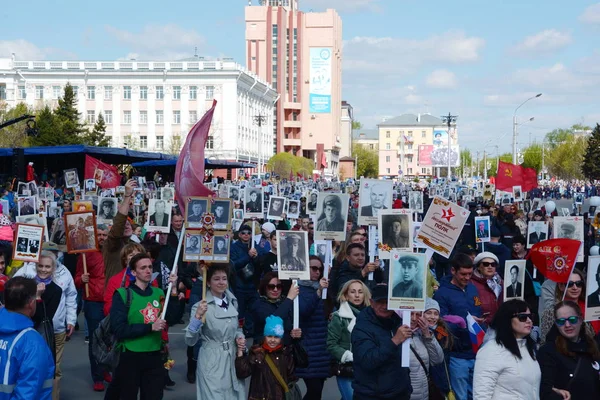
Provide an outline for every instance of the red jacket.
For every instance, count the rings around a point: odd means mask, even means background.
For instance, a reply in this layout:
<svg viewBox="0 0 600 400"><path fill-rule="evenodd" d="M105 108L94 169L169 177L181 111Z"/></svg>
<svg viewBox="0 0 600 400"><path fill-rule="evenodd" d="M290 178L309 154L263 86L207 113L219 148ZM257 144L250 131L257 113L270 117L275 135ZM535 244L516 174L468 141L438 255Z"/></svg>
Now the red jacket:
<svg viewBox="0 0 600 400"><path fill-rule="evenodd" d="M484 277L480 277L473 274L470 280L477 289L481 303L482 316L483 316L487 325L489 325L498 309L503 302L503 292L497 299L492 289L488 286L487 281ZM483 315L487 313L487 315Z"/></svg>
<svg viewBox="0 0 600 400"><path fill-rule="evenodd" d="M401 199L399 198L398 198L393 202L392 207L394 209L399 209L403 208L403 203Z"/></svg>
<svg viewBox="0 0 600 400"><path fill-rule="evenodd" d="M103 310L105 316L109 314L112 303L112 298L115 292L120 288L126 269L124 269L114 276L109 279L108 283L104 292L104 306ZM151 285L155 287L159 287L156 279L154 279L151 284ZM125 287L128 287L130 284L130 279L125 278Z"/></svg>
<svg viewBox="0 0 600 400"><path fill-rule="evenodd" d="M89 297L85 295L85 284L81 279L83 272L83 254L79 256L77 260L75 280L75 284L78 289L82 289L83 299L88 301L101 302L105 301L104 300L105 267L101 251L85 253L86 258L87 270L90 276L88 285L89 289Z"/></svg>

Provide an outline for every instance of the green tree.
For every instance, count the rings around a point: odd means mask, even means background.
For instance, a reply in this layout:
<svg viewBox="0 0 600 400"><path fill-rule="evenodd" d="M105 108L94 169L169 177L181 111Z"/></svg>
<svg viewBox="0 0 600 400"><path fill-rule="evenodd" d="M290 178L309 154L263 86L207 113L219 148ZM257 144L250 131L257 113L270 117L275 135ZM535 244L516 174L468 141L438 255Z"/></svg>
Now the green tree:
<svg viewBox="0 0 600 400"><path fill-rule="evenodd" d="M352 148L352 157L356 159L357 163L357 178L362 176L366 178L377 178L379 170L379 160L378 151L369 149L355 143Z"/></svg>
<svg viewBox="0 0 600 400"><path fill-rule="evenodd" d="M83 142L88 145L93 146L104 147L108 147L110 143L110 139L106 135L106 126L104 118L102 113L100 113L96 122L94 125L93 129L84 136Z"/></svg>
<svg viewBox="0 0 600 400"><path fill-rule="evenodd" d="M299 174L305 177L311 176L314 168L314 164L313 160L303 157L299 157L287 152L282 152L271 157L267 163L267 168L273 173L278 175L282 178L288 178L291 172L293 178Z"/></svg>
<svg viewBox="0 0 600 400"><path fill-rule="evenodd" d="M61 144L77 144L82 143L88 131L84 124L81 123L81 115L77 109L77 100L72 86L68 82L64 89L63 97L58 100L58 106L55 111L55 115L59 119L63 135L65 142Z"/></svg>
<svg viewBox="0 0 600 400"><path fill-rule="evenodd" d="M535 169L538 174L542 168L542 145L534 143L523 150L523 157L524 161L522 165L523 167Z"/></svg>
<svg viewBox="0 0 600 400"><path fill-rule="evenodd" d="M587 140L587 149L583 157L583 161L581 167L583 175L591 181L600 180L600 124L596 124L596 126Z"/></svg>
<svg viewBox="0 0 600 400"><path fill-rule="evenodd" d="M591 130L591 128L582 124L575 124L566 129L558 128L546 134L544 142L548 143L550 149L553 149L563 142L564 142L576 131L584 131Z"/></svg>
<svg viewBox="0 0 600 400"><path fill-rule="evenodd" d="M587 140L583 137L576 137L572 135L566 138L566 140L559 144L554 148L546 152L545 163L548 168L550 174L562 179L582 179L583 175L581 165L582 165L587 145Z"/></svg>
<svg viewBox="0 0 600 400"><path fill-rule="evenodd" d="M26 121L22 121L13 125L0 129L0 148L27 147L29 142L26 132L27 125ZM0 124L26 114L33 114L32 110L24 103L18 103L14 108L9 108L7 103L3 102L0 102Z"/></svg>
<svg viewBox="0 0 600 400"><path fill-rule="evenodd" d="M49 106L45 106L44 108L37 112L36 119L38 134L38 136L30 138L30 144L34 146L54 146L68 144L63 134L61 121L55 115L52 111Z"/></svg>
<svg viewBox="0 0 600 400"><path fill-rule="evenodd" d="M352 130L359 130L363 128L363 126L361 122L357 121L352 121Z"/></svg>

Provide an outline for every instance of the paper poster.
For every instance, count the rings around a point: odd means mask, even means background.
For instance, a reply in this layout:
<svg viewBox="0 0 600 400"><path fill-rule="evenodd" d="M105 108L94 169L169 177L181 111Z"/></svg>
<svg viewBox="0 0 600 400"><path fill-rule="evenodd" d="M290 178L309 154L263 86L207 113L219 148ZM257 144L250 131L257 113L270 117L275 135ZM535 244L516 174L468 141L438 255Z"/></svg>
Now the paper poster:
<svg viewBox="0 0 600 400"><path fill-rule="evenodd" d="M388 291L388 309L393 310L401 309L419 311L424 311L425 306L426 290L427 259L425 253L416 253L393 250L391 253Z"/></svg>
<svg viewBox="0 0 600 400"><path fill-rule="evenodd" d="M447 258L449 257L461 233L463 227L469 215L469 211L455 204L440 197L434 197L423 221L421 228L417 237L418 242L430 248L437 253Z"/></svg>
<svg viewBox="0 0 600 400"><path fill-rule="evenodd" d="M565 216L561 217L553 217L553 238L566 238L580 241L582 245L579 250L577 262L584 262L584 251L583 247L584 229L583 217L579 216Z"/></svg>
<svg viewBox="0 0 600 400"><path fill-rule="evenodd" d="M381 211L390 209L392 208L393 188L393 182L390 180L362 179L360 183L359 198L359 202L358 225L376 225L378 222L378 215Z"/></svg>
<svg viewBox="0 0 600 400"><path fill-rule="evenodd" d="M527 242L527 248L530 249L537 243L548 239L548 224L544 221L528 221L527 237L528 241Z"/></svg>
<svg viewBox="0 0 600 400"><path fill-rule="evenodd" d="M169 233L171 224L171 211L173 203L171 203L161 199L150 199L148 209L148 220L146 223L146 230L149 232L154 232Z"/></svg>
<svg viewBox="0 0 600 400"><path fill-rule="evenodd" d="M482 216L480 217L475 217L475 237L477 243L483 243L490 242L491 238L490 233L490 216Z"/></svg>
<svg viewBox="0 0 600 400"><path fill-rule="evenodd" d="M336 240L343 241L346 237L346 226L349 209L349 195L336 193L319 192L318 194L315 230L315 240Z"/></svg>
<svg viewBox="0 0 600 400"><path fill-rule="evenodd" d="M600 256L590 256L588 260L586 296L586 301L585 320L588 321L600 320Z"/></svg>
<svg viewBox="0 0 600 400"><path fill-rule="evenodd" d="M524 289L526 265L527 260L506 260L505 264L503 281L504 279L504 297L505 301L513 299L524 299Z"/></svg>
<svg viewBox="0 0 600 400"><path fill-rule="evenodd" d="M308 232L304 231L277 231L277 262L279 266L278 275L281 280L297 279L306 280L310 280L309 261L309 251Z"/></svg>
<svg viewBox="0 0 600 400"><path fill-rule="evenodd" d="M41 250L41 245L44 234L44 226L30 225L17 223L15 228L16 234L16 245L14 246L12 259L29 262L38 262Z"/></svg>
<svg viewBox="0 0 600 400"><path fill-rule="evenodd" d="M378 245L379 251L379 257L382 259L390 259L392 249L398 250L412 251L413 245L412 235L413 231L412 225L413 223L412 218L413 210L409 209L393 209L382 211L379 215L378 232L379 230L379 241Z"/></svg>
<svg viewBox="0 0 600 400"><path fill-rule="evenodd" d="M96 217L94 211L86 211L84 212L73 212L65 213L64 217L66 237L66 241L68 253L81 253L98 251L99 247L96 232Z"/></svg>

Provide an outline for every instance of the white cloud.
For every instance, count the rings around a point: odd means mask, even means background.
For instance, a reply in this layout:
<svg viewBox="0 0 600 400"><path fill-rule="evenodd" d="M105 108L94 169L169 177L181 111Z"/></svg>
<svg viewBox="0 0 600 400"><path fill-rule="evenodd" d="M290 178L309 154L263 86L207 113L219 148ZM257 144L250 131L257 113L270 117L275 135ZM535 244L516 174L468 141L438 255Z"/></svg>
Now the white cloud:
<svg viewBox="0 0 600 400"><path fill-rule="evenodd" d="M41 48L26 40L22 39L15 40L0 40L0 57L5 58L10 58L13 52L17 60L34 60L57 59L74 59L75 55L72 53L52 47Z"/></svg>
<svg viewBox="0 0 600 400"><path fill-rule="evenodd" d="M205 38L193 30L186 30L175 25L147 25L139 32L133 32L122 30L112 26L105 26L105 30L109 34L130 52L124 57L125 59L168 60L179 59L192 56L196 47L204 46L205 42Z"/></svg>
<svg viewBox="0 0 600 400"><path fill-rule="evenodd" d="M450 71L442 69L439 69L432 72L426 79L426 85L432 88L447 89L454 88L458 85L456 77L454 73Z"/></svg>
<svg viewBox="0 0 600 400"><path fill-rule="evenodd" d="M561 32L555 29L548 29L527 37L513 48L513 52L525 55L533 55L552 52L563 48L569 45L572 41L571 35L565 32Z"/></svg>
<svg viewBox="0 0 600 400"><path fill-rule="evenodd" d="M299 0L300 6L303 11L307 12L312 9L317 10L334 9L339 12L352 12L368 10L373 11L380 11L381 9L379 5L380 0Z"/></svg>
<svg viewBox="0 0 600 400"><path fill-rule="evenodd" d="M581 22L592 24L600 24L600 3L597 3L586 8L579 18Z"/></svg>

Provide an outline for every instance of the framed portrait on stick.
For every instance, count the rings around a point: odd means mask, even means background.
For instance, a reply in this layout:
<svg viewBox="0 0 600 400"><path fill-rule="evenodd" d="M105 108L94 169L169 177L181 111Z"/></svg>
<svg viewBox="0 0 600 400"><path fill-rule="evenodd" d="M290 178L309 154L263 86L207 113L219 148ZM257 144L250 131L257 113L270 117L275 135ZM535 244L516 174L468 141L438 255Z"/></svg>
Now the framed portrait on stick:
<svg viewBox="0 0 600 400"><path fill-rule="evenodd" d="M561 217L553 217L553 238L564 238L578 240L583 244L584 234L584 226L583 217L577 216L565 216ZM584 262L584 253L583 246L581 246L578 253L577 262Z"/></svg>
<svg viewBox="0 0 600 400"><path fill-rule="evenodd" d="M44 226L17 223L15 228L16 234L16 243L13 249L13 260L16 260L28 262L38 262L41 250L41 245L44 235Z"/></svg>
<svg viewBox="0 0 600 400"><path fill-rule="evenodd" d="M393 182L391 181L372 179L362 179L360 183L359 196L359 208L358 225L376 225L378 222L378 215L381 211L391 209L392 207L392 202Z"/></svg>
<svg viewBox="0 0 600 400"><path fill-rule="evenodd" d="M379 244L378 242L379 256L382 259L390 259L392 250L412 251L413 245L413 241L412 236L413 232L412 225L413 223L412 218L413 210L407 209L391 209L380 212L378 216L379 224Z"/></svg>
<svg viewBox="0 0 600 400"><path fill-rule="evenodd" d="M268 206L267 215L267 219L279 221L283 219L284 208L285 202L285 197L274 196L270 196Z"/></svg>
<svg viewBox="0 0 600 400"><path fill-rule="evenodd" d="M148 212L149 216L146 225L147 231L152 232L170 233L172 203L161 199L150 199L149 202Z"/></svg>
<svg viewBox="0 0 600 400"><path fill-rule="evenodd" d="M91 252L100 250L99 249L96 232L96 217L94 211L87 211L83 212L74 212L64 213L64 219L66 238L67 249L69 254Z"/></svg>
<svg viewBox="0 0 600 400"><path fill-rule="evenodd" d="M264 195L262 187L247 187L245 190L245 198L244 202L245 212L245 218L264 218L264 204L263 197Z"/></svg>
<svg viewBox="0 0 600 400"><path fill-rule="evenodd" d="M341 241L345 240L346 234L346 226L349 209L349 195L336 193L319 192L318 194L315 230L315 240L337 240Z"/></svg>
<svg viewBox="0 0 600 400"><path fill-rule="evenodd" d="M506 260L504 274L504 301L512 299L523 299L524 297L525 276L526 260Z"/></svg>
<svg viewBox="0 0 600 400"><path fill-rule="evenodd" d="M586 291L586 300L585 321L591 321L600 320L600 256L590 256L588 259L587 280Z"/></svg>
<svg viewBox="0 0 600 400"><path fill-rule="evenodd" d="M279 279L284 280L293 279L310 280L309 261L309 253L308 232L304 231L277 231L276 239L277 241L277 262L279 266Z"/></svg>
<svg viewBox="0 0 600 400"><path fill-rule="evenodd" d="M228 198L211 198L210 201L211 206L210 210L214 217L214 224L213 226L215 230L228 230L231 228L232 200Z"/></svg>
<svg viewBox="0 0 600 400"><path fill-rule="evenodd" d="M426 276L428 268L426 255L423 253L416 253L394 250L391 253L389 278L390 282L388 288L388 309L392 310L396 310L400 309L409 310L423 311L425 307L426 287Z"/></svg>

